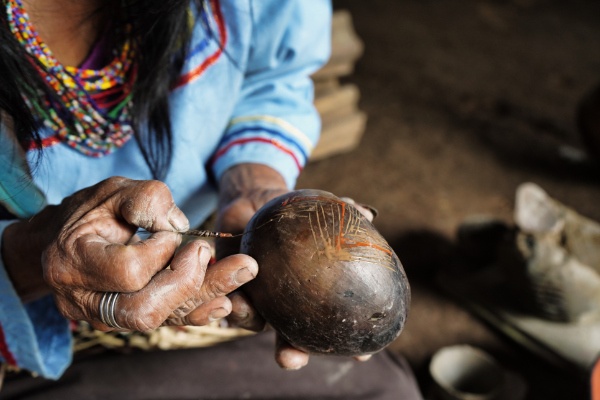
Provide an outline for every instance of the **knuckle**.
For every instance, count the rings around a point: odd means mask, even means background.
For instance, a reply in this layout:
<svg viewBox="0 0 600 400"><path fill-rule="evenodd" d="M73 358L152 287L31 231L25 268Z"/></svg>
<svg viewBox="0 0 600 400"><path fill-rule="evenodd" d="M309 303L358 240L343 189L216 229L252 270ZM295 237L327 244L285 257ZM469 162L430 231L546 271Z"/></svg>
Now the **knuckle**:
<svg viewBox="0 0 600 400"><path fill-rule="evenodd" d="M114 193L123 188L129 185L132 180L131 179L119 176L110 177L96 185L94 193L103 197L110 194Z"/></svg>
<svg viewBox="0 0 600 400"><path fill-rule="evenodd" d="M104 186L105 185L109 187L119 187L126 183L130 181L130 179L124 177L118 176L108 177L104 182Z"/></svg>
<svg viewBox="0 0 600 400"><path fill-rule="evenodd" d="M65 271L67 267L61 262L54 249L48 249L42 253L43 279L52 287L64 287L72 285L72 275Z"/></svg>
<svg viewBox="0 0 600 400"><path fill-rule="evenodd" d="M184 317L188 314L190 310L184 307L181 307L173 311L172 316L170 319L177 318L175 319L180 319Z"/></svg>
<svg viewBox="0 0 600 400"><path fill-rule="evenodd" d="M216 280L211 282L207 285L205 285L205 293L208 298L215 298L227 295L227 294L233 290L227 283L220 280Z"/></svg>
<svg viewBox="0 0 600 400"><path fill-rule="evenodd" d="M152 231L165 228L159 225L163 223L162 217L174 204L169 188L165 183L153 180L139 182L130 198L124 202L125 208L129 221L135 225L139 226Z"/></svg>
<svg viewBox="0 0 600 400"><path fill-rule="evenodd" d="M171 192L167 185L163 182L155 180L150 180L145 182L143 190L149 193L154 196L167 196L171 197Z"/></svg>
<svg viewBox="0 0 600 400"><path fill-rule="evenodd" d="M168 319L164 321L161 325L162 326L182 326L187 324L180 318L168 318Z"/></svg>
<svg viewBox="0 0 600 400"><path fill-rule="evenodd" d="M146 315L142 317L138 320L136 325L136 329L142 332L146 332L151 331L159 327L164 322L155 314L153 315Z"/></svg>
<svg viewBox="0 0 600 400"><path fill-rule="evenodd" d="M188 300L172 312L172 317L179 318L183 318L186 316L196 308L197 308L199 304L198 304L193 300Z"/></svg>
<svg viewBox="0 0 600 400"><path fill-rule="evenodd" d="M143 332L151 331L162 325L171 313L161 304L159 297L145 297L144 299L140 298L133 304L130 304L124 311L123 319L125 324L133 330Z"/></svg>
<svg viewBox="0 0 600 400"><path fill-rule="evenodd" d="M137 256L135 250L130 246L122 246L119 259L123 262L121 270L122 271L116 279L122 291L129 292L136 292L144 288L148 283L150 278L148 273L148 269Z"/></svg>
<svg viewBox="0 0 600 400"><path fill-rule="evenodd" d="M139 266L138 268L128 269L127 273L121 282L121 287L123 291L128 292L137 292L141 290L146 286L147 282L145 276L141 276L141 272Z"/></svg>
<svg viewBox="0 0 600 400"><path fill-rule="evenodd" d="M122 292L128 293L132 293L137 292L144 288L145 284L145 282L140 279L136 278L131 278L121 283L121 286Z"/></svg>

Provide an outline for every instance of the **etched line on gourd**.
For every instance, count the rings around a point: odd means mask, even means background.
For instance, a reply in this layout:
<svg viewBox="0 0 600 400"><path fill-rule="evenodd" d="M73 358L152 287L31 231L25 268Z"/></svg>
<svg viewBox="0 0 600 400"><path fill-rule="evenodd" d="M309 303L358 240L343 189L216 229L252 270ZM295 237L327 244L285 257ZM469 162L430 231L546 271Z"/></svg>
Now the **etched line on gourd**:
<svg viewBox="0 0 600 400"><path fill-rule="evenodd" d="M343 228L343 222L345 218L345 206L342 206L340 212L340 207L338 207L339 219L340 219L339 230L338 250L341 250L341 240L343 236L342 232Z"/></svg>
<svg viewBox="0 0 600 400"><path fill-rule="evenodd" d="M333 204L330 204L331 213L332 217L332 232L333 244L335 245L336 251L340 251L341 249L341 235L336 235L335 230L335 218L336 214L334 209ZM342 224L343 220L339 218L340 225ZM339 206L337 209L339 215Z"/></svg>
<svg viewBox="0 0 600 400"><path fill-rule="evenodd" d="M362 261L377 264L396 273L398 272L396 266L393 262L392 252L388 245L383 241L372 242L373 238L369 237L366 230L361 228L361 220L359 216L354 214L360 213L350 208L349 218L347 218L345 213L346 207L345 203L338 202L334 200L326 199L313 199L321 201L325 200L329 202L331 207L332 228L330 237L327 222L327 217L324 206L318 201L317 207L300 207L308 212L309 220L309 224L315 245L316 251L320 258L321 252L330 260ZM358 247L369 248L374 250L381 251L389 255L389 260L386 256L385 261L379 256L356 255L347 250ZM316 217L316 223L318 230L318 236L322 239L323 249L320 248L316 230L311 216L310 211L313 211ZM336 235L336 213L338 217L339 233ZM357 236L352 238L348 238L350 231L352 236ZM293 202L299 201L299 199L295 199ZM321 222L321 214L323 218L323 222ZM333 206L338 205L336 210Z"/></svg>
<svg viewBox="0 0 600 400"><path fill-rule="evenodd" d="M346 203L333 199L315 196L317 197L301 198L296 197L286 200L277 214L270 220L256 229L260 228L272 221L287 218L309 218L309 224L315 245L318 257L323 253L329 260L362 261L377 264L396 273L398 272L397 267L393 261L392 250L383 238L371 237L366 229L362 228L360 211L353 207L349 207L349 218L345 215ZM385 252L389 257L382 259L379 253L375 256L356 255L347 250L360 247ZM330 237L327 221L327 215L323 206L323 202L329 203L331 207L332 227L332 233ZM316 224L323 243L323 250L320 249L313 221L311 217L314 213L317 219ZM338 206L337 211L339 227L339 234L335 234L335 225L336 221L334 205ZM305 203L294 204L301 201ZM321 222L321 215L324 220Z"/></svg>
<svg viewBox="0 0 600 400"><path fill-rule="evenodd" d="M310 213L309 215L308 213L310 228L315 244L316 252L317 255L319 259L320 257L320 253L319 251L317 238L315 233L311 217Z"/></svg>
<svg viewBox="0 0 600 400"><path fill-rule="evenodd" d="M348 234L350 227L350 221L354 218L352 213L350 213L350 220L346 225L345 231L344 232L344 236Z"/></svg>

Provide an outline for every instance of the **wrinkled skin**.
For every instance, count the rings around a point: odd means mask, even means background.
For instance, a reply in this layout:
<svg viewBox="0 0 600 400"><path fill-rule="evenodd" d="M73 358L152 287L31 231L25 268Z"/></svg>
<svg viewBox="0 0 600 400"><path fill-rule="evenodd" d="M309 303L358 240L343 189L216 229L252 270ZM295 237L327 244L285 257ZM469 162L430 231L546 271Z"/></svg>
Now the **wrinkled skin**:
<svg viewBox="0 0 600 400"><path fill-rule="evenodd" d="M174 255L181 242L181 236L175 231L187 229L189 224L186 217L175 205L167 186L157 181L135 181L119 177L111 178L68 197L59 206L49 206L29 221L22 221L9 226L2 237L3 259L16 289L25 302L49 293L53 294L59 311L67 318L88 321L94 328L105 331L112 330L100 321L99 304L104 291L121 292L116 303L116 322L126 330L147 331L162 325L203 325L230 313L233 305L226 295L254 277L259 269L252 258L242 255L235 255L224 259L207 269L210 258L210 247L206 242L198 240L190 243ZM148 239L129 244L139 226L153 233Z"/></svg>
<svg viewBox="0 0 600 400"><path fill-rule="evenodd" d="M264 329L265 323L242 293L235 290L256 276L259 267L251 257L239 254L239 239L222 239L217 244L218 262L207 268L210 257L210 246L203 240L193 241L175 253L182 240L177 231L188 230L188 220L176 206L166 185L156 181L137 181L116 177L80 191L67 198L59 206L49 206L30 220L17 222L6 228L2 237L2 258L17 292L25 302L53 293L59 311L67 318L87 321L96 329L107 331L114 330L100 322L99 305L104 292L121 292L116 302L116 321L124 330L147 331L162 325L203 325L227 316L230 323L256 331ZM270 200L288 191L283 178L271 168L256 164L242 164L228 170L220 180L219 216L216 230L223 232L240 233L257 210ZM276 342L275 355L277 363L284 369L299 369L308 362L308 355L294 348L279 337ZM136 241L134 235L139 226L152 233L148 240ZM372 218L368 210L357 206L363 213Z"/></svg>

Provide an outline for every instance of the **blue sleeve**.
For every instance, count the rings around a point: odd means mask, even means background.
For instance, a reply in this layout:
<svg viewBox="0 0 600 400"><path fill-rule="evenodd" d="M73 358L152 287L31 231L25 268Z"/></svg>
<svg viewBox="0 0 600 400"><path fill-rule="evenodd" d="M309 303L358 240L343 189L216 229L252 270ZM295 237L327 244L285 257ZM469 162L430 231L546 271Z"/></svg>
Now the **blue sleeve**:
<svg viewBox="0 0 600 400"><path fill-rule="evenodd" d="M290 189L294 186L297 178L319 138L320 120L317 112L313 105L313 85L309 76L328 60L330 50L331 8L329 0L290 0L286 1L251 1L253 25L252 45L246 67L241 95L222 140L213 159L213 171L217 179L230 167L245 162L266 164L281 173Z"/></svg>
<svg viewBox="0 0 600 400"><path fill-rule="evenodd" d="M13 286L7 274L0 255L0 359L8 364L34 372L46 378L55 379L61 376L64 371L71 362L72 354L72 338L68 322L59 312L51 296L46 297L27 304L22 303ZM0 239L7 226L16 221L0 221Z"/></svg>

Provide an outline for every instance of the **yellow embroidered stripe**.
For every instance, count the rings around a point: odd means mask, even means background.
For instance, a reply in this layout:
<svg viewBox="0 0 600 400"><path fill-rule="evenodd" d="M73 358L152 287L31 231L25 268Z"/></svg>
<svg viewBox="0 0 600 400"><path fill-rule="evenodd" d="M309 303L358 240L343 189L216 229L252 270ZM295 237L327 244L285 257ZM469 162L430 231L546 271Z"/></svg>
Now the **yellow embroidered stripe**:
<svg viewBox="0 0 600 400"><path fill-rule="evenodd" d="M304 146L312 153L314 146L310 139L300 130L288 122L282 119L275 117L267 115L257 115L255 116L248 116L236 118L231 120L228 126L228 128L240 123L248 122L261 121L265 121L278 126L284 129L284 130L295 138L301 141Z"/></svg>

